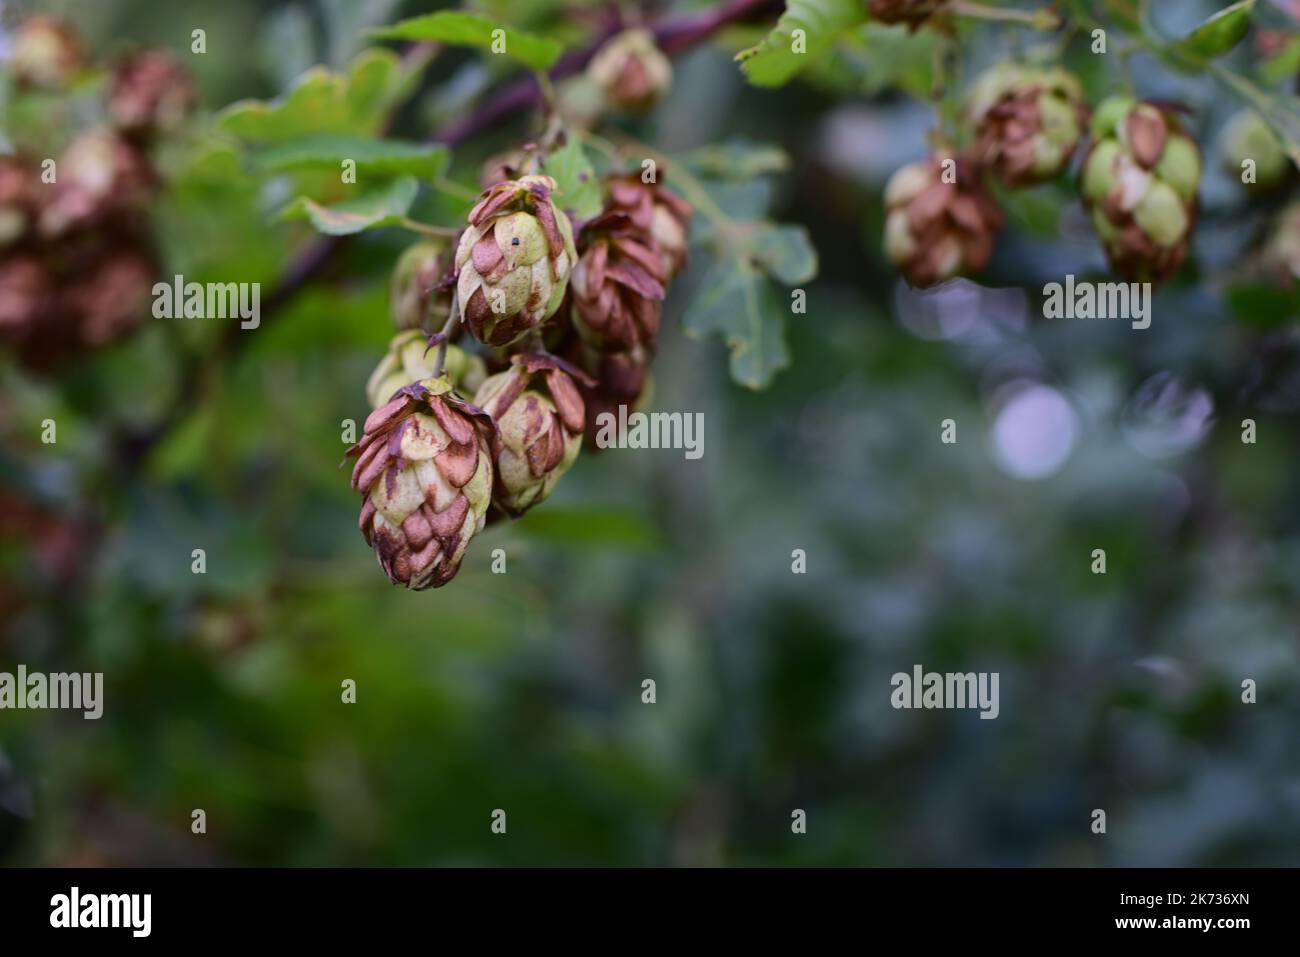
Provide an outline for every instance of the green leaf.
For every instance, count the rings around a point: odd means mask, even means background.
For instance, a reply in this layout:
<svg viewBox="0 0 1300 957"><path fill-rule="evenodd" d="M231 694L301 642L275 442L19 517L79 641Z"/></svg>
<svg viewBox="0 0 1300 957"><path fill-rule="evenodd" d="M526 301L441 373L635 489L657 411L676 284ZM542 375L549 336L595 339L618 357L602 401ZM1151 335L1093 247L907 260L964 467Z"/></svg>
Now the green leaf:
<svg viewBox="0 0 1300 957"><path fill-rule="evenodd" d="M1268 84L1279 84L1300 73L1300 35L1296 35L1287 40L1285 45L1280 52L1266 61L1260 68L1259 73L1261 79Z"/></svg>
<svg viewBox="0 0 1300 957"><path fill-rule="evenodd" d="M601 187L592 165L578 140L574 137L566 145L550 154L543 165L544 172L558 182L555 197L556 204L562 209L571 211L580 218L591 218L600 212L602 206Z"/></svg>
<svg viewBox="0 0 1300 957"><path fill-rule="evenodd" d="M305 168L328 168L339 171L344 160L354 160L358 172L382 175L409 174L431 180L440 176L447 168L450 154L445 146L390 139L377 139L346 134L308 134L272 147L259 154L255 162L265 173Z"/></svg>
<svg viewBox="0 0 1300 957"><path fill-rule="evenodd" d="M547 70L555 63L564 48L557 42L523 32L478 15L455 11L442 11L401 21L393 26L371 31L372 36L382 39L436 42L491 51L494 45L494 32L503 30L504 54L534 70Z"/></svg>
<svg viewBox="0 0 1300 957"><path fill-rule="evenodd" d="M718 261L705 281L704 288L686 310L682 318L685 329L692 337L716 332L724 337L730 351L730 372L735 380L752 389L761 389L769 385L774 375L789 364L789 355L784 336L784 322L788 307L764 273L742 259L728 257Z"/></svg>
<svg viewBox="0 0 1300 957"><path fill-rule="evenodd" d="M684 155L679 160L692 170L695 175L707 179L721 179L748 180L757 176L785 172L790 168L790 159L787 153L779 147L768 144L757 144L742 140L699 148Z"/></svg>
<svg viewBox="0 0 1300 957"><path fill-rule="evenodd" d="M308 218L319 232L329 235L349 235L373 228L398 224L405 217L419 189L415 177L405 176L395 180L384 189L330 206L324 206L306 197L299 197L277 217L282 220Z"/></svg>
<svg viewBox="0 0 1300 957"><path fill-rule="evenodd" d="M871 21L861 33L861 49L856 49L862 69L862 92L871 95L895 86L916 97L930 97L935 85L935 52L942 40L934 30L912 30L901 24L883 24Z"/></svg>
<svg viewBox="0 0 1300 957"><path fill-rule="evenodd" d="M769 223L764 223L753 242L752 253L759 264L768 275L787 286L797 286L810 281L815 277L818 267L817 253L804 226Z"/></svg>
<svg viewBox="0 0 1300 957"><path fill-rule="evenodd" d="M656 549L663 539L656 526L639 513L618 507L585 504L580 508L570 508L553 504L550 508L532 510L525 521L517 522L513 527L525 537L570 546L607 546L641 551Z"/></svg>
<svg viewBox="0 0 1300 957"><path fill-rule="evenodd" d="M230 105L219 114L217 121L222 130L241 139L259 142L283 142L309 134L334 133L368 134L378 130L388 110L407 93L416 73L406 69L393 51L371 48L359 55L345 71L332 71L320 65L305 72L285 94L272 101L244 100Z"/></svg>
<svg viewBox="0 0 1300 957"><path fill-rule="evenodd" d="M1250 19L1256 0L1240 0L1213 15L1185 37L1170 47L1170 52L1176 56L1184 56L1199 60L1213 59L1229 51L1241 41L1249 29Z"/></svg>
<svg viewBox="0 0 1300 957"><path fill-rule="evenodd" d="M785 11L772 31L762 42L737 54L735 58L751 83L759 86L774 87L783 85L822 54L838 35L866 20L866 5L860 0L788 0Z"/></svg>
<svg viewBox="0 0 1300 957"><path fill-rule="evenodd" d="M1246 282L1232 285L1228 290L1227 299L1239 322L1260 328L1279 328L1294 320L1300 312L1300 295L1294 287L1290 289L1281 288L1271 283Z"/></svg>

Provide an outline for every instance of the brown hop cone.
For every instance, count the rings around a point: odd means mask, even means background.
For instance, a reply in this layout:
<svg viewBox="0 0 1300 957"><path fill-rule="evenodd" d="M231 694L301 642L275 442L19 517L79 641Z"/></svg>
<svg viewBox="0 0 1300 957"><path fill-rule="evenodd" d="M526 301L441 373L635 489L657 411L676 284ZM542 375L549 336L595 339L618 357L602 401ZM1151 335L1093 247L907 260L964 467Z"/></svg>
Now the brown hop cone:
<svg viewBox="0 0 1300 957"><path fill-rule="evenodd" d="M60 290L59 311L76 320L76 341L86 348L98 348L133 330L149 313L156 268L152 256L145 250L127 245L120 248L110 248L82 274L72 277L71 282Z"/></svg>
<svg viewBox="0 0 1300 957"><path fill-rule="evenodd" d="M38 259L31 255L7 256L0 264L0 337L11 343L25 340L46 314L53 297L53 291L47 271Z"/></svg>
<svg viewBox="0 0 1300 957"><path fill-rule="evenodd" d="M985 72L972 86L967 111L976 132L976 152L982 164L1007 185L1015 187L1035 184L1054 178L1067 167L1084 130L1086 109L1082 86L1072 74L1060 69L1036 69L1009 63L1002 63Z"/></svg>
<svg viewBox="0 0 1300 957"><path fill-rule="evenodd" d="M949 0L868 0L868 10L873 18L884 23L905 23L914 30L935 14L947 6Z"/></svg>
<svg viewBox="0 0 1300 957"><path fill-rule="evenodd" d="M585 224L581 236L581 253L571 279L574 325L585 343L599 351L622 351L641 346L652 346L657 336L668 274L665 257L647 231L637 228L625 212L608 210Z"/></svg>
<svg viewBox="0 0 1300 957"><path fill-rule="evenodd" d="M66 22L49 16L37 15L29 18L20 25L13 39L8 58L8 70L18 85L50 89L64 88L85 64L81 41L75 29Z"/></svg>
<svg viewBox="0 0 1300 957"><path fill-rule="evenodd" d="M611 178L607 183L608 202L606 210L626 213L633 228L652 238L664 257L667 276L672 277L684 267L687 256L689 222L694 212L692 207L670 190L655 183L644 183L638 174Z"/></svg>
<svg viewBox="0 0 1300 957"><path fill-rule="evenodd" d="M164 50L152 49L139 52L121 61L113 71L107 101L108 113L116 127L133 133L148 134L172 131L180 125L193 109L197 100L197 91L188 71L174 55Z"/></svg>
<svg viewBox="0 0 1300 957"><path fill-rule="evenodd" d="M575 382L592 383L581 371L556 357L544 354L525 354L512 357L510 369L487 378L476 393L475 402L496 421L498 431L493 441L496 480L493 501L504 513L517 517L546 498L577 457L581 447L585 420L584 403Z"/></svg>
<svg viewBox="0 0 1300 957"><path fill-rule="evenodd" d="M39 222L41 233L47 237L58 237L72 229L92 224L98 224L139 208L152 194L156 186L156 178L146 157L128 141L108 129L94 129L81 134L68 145L58 163L58 177L48 201L42 209Z"/></svg>
<svg viewBox="0 0 1300 957"><path fill-rule="evenodd" d="M456 251L458 311L478 340L489 346L505 346L519 339L555 314L562 302L576 256L572 228L567 216L552 203L555 181L548 176L527 176L487 188L471 212Z"/></svg>
<svg viewBox="0 0 1300 957"><path fill-rule="evenodd" d="M105 234L82 234L72 237L43 262L26 254L12 258L0 270L0 334L11 344L29 370L49 371L71 355L105 346L137 327L149 313L157 262L149 244L136 233L121 229Z"/></svg>
<svg viewBox="0 0 1300 957"><path fill-rule="evenodd" d="M35 178L27 164L14 156L0 156L0 249L22 239L33 222L38 196Z"/></svg>
<svg viewBox="0 0 1300 957"><path fill-rule="evenodd" d="M654 386L649 370L649 357L646 350L640 348L620 353L597 353L576 340L565 353L590 374L584 380L578 380L586 411L585 442L587 449L599 449L596 441L603 415L610 414L618 418L620 405L626 407L628 412L639 411L649 402Z"/></svg>
<svg viewBox="0 0 1300 957"><path fill-rule="evenodd" d="M352 487L364 495L359 521L360 530L391 582L416 590L444 585L456 575L470 540L483 528L491 499L494 472L490 445L496 429L488 414L455 395L446 376L409 385L366 419L362 440L347 453L358 458L351 477Z"/></svg>
<svg viewBox="0 0 1300 957"><path fill-rule="evenodd" d="M955 159L955 166L946 167L947 157L934 156L902 167L891 178L885 188L886 219L884 245L887 256L913 286L928 287L962 273L981 270L991 256L995 237L1002 224L1002 213L984 187L975 164L963 158Z"/></svg>
<svg viewBox="0 0 1300 957"><path fill-rule="evenodd" d="M673 71L670 61L658 48L651 33L643 29L632 29L614 36L593 57L588 68L588 75L600 89L610 103L629 112L644 113L652 108L671 85Z"/></svg>

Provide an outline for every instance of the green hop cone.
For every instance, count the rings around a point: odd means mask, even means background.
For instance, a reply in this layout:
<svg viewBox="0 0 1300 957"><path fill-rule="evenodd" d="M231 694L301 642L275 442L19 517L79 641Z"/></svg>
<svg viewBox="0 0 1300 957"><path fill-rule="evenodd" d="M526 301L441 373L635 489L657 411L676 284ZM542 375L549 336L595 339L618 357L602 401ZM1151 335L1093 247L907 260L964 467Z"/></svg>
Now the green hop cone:
<svg viewBox="0 0 1300 957"><path fill-rule="evenodd" d="M76 31L69 23L49 16L37 15L29 18L20 25L13 36L7 62L8 72L19 86L56 90L66 88L85 64L81 41Z"/></svg>
<svg viewBox="0 0 1300 957"><path fill-rule="evenodd" d="M367 398L373 409L386 403L402 388L432 376L438 350L423 333L417 330L408 330L400 333L391 340L388 351L372 373L366 387ZM454 345L447 345L443 369L456 390L464 394L472 394L486 378L486 365L480 357L468 353Z"/></svg>
<svg viewBox="0 0 1300 957"><path fill-rule="evenodd" d="M580 371L554 356L540 354L514 355L510 369L488 378L477 391L474 401L497 423L498 431L493 441L496 482L493 501L505 513L517 517L546 498L573 463L581 448L585 423L584 404L575 380L589 386L592 382Z"/></svg>
<svg viewBox="0 0 1300 957"><path fill-rule="evenodd" d="M671 85L673 73L670 61L658 48L651 32L641 29L623 31L611 39L595 54L588 67L588 75L600 89L608 102L628 112L647 113L666 92Z"/></svg>
<svg viewBox="0 0 1300 957"><path fill-rule="evenodd" d="M1254 184L1266 189L1278 186L1286 180L1291 167L1291 161L1276 135L1264 120L1254 110L1243 110L1230 121L1224 132L1222 159L1226 172L1243 182L1246 160L1254 163Z"/></svg>
<svg viewBox="0 0 1300 957"><path fill-rule="evenodd" d="M1093 119L1093 142L1083 163L1082 195L1114 271L1129 281L1161 281L1175 271L1185 258L1195 218L1197 189L1203 164L1197 147L1172 114L1153 105L1124 97L1111 97L1099 106Z"/></svg>
<svg viewBox="0 0 1300 957"><path fill-rule="evenodd" d="M978 168L967 159L936 155L898 169L886 184L884 196L886 215L883 250L912 286L928 287L967 272L979 271L988 261L1003 220L1001 211L982 184Z"/></svg>
<svg viewBox="0 0 1300 957"><path fill-rule="evenodd" d="M469 224L461 236L455 259L459 315L481 342L494 348L514 343L556 313L563 300L576 256L572 227L566 215L550 199L557 183L548 176L533 175L487 188L468 216Z"/></svg>
<svg viewBox="0 0 1300 957"><path fill-rule="evenodd" d="M450 312L453 257L450 251L444 244L432 241L423 241L408 247L399 258L394 270L390 284L390 314L395 327L400 330L436 330L442 327Z"/></svg>
<svg viewBox="0 0 1300 957"><path fill-rule="evenodd" d="M352 487L364 496L358 527L390 580L414 590L443 586L456 575L469 542L484 526L491 499L494 472L490 447L496 429L490 417L455 394L447 376L411 384L367 417L361 441L347 452L357 459L351 478Z"/></svg>
<svg viewBox="0 0 1300 957"><path fill-rule="evenodd" d="M1009 186L1023 186L1044 182L1060 174L1068 165L1084 131L1086 107L1082 86L1074 76L1062 69L1037 69L1004 62L983 73L973 85L967 103L967 116L975 130L976 155L992 173Z"/></svg>

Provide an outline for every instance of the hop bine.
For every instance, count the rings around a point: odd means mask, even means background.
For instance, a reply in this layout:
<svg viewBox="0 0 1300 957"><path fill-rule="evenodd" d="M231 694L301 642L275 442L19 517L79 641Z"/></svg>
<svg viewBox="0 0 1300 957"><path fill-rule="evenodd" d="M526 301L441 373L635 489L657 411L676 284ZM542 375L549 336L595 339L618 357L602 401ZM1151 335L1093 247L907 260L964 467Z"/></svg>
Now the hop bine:
<svg viewBox="0 0 1300 957"><path fill-rule="evenodd" d="M352 473L352 487L364 495L358 526L391 582L416 590L444 585L456 575L470 540L483 528L491 499L494 473L491 446L497 430L490 416L455 394L447 376L408 385L366 419L362 440L347 452L357 460Z"/></svg>
<svg viewBox="0 0 1300 957"><path fill-rule="evenodd" d="M592 382L585 374L562 360L546 354L514 355L509 370L487 378L475 395L475 402L497 422L498 430L492 441L496 480L492 502L506 514L517 517L546 498L579 455L585 424L584 404L575 380L591 386Z"/></svg>
<svg viewBox="0 0 1300 957"><path fill-rule="evenodd" d="M456 251L455 264L458 270L457 293L459 315L478 339L488 346L505 346L513 343L554 315L564 298L576 254L572 228L566 215L555 206L550 196L557 186L551 177L534 175L488 187L472 210Z"/></svg>
<svg viewBox="0 0 1300 957"><path fill-rule="evenodd" d="M1062 69L1037 69L1011 64L1000 64L985 72L973 85L967 108L968 116L976 132L976 156L985 167L1008 186L1025 186L1043 182L1057 176L1068 166L1084 130L1086 109L1084 93L1078 79Z"/></svg>
<svg viewBox="0 0 1300 957"><path fill-rule="evenodd" d="M870 15L881 23L904 23L914 30L948 5L949 0L869 0L867 5Z"/></svg>
<svg viewBox="0 0 1300 957"><path fill-rule="evenodd" d="M1127 280L1159 282L1175 271L1185 258L1195 217L1197 188L1201 172L1201 157L1195 144L1172 114L1154 105L1115 96L1100 104L1092 122L1094 139L1083 165L1082 193L1113 269Z"/></svg>
<svg viewBox="0 0 1300 957"><path fill-rule="evenodd" d="M963 273L981 270L991 256L994 240L1002 222L1001 211L983 186L977 166L966 158L951 158L936 156L907 165L894 173L885 188L886 219L884 245L887 256L913 286L927 287Z"/></svg>

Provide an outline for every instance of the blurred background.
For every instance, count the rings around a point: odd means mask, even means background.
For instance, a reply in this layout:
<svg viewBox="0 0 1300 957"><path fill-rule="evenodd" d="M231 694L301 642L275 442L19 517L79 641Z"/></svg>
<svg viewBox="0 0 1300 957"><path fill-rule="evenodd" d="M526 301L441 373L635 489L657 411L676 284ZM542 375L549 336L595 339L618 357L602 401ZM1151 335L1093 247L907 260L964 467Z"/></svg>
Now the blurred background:
<svg viewBox="0 0 1300 957"><path fill-rule="evenodd" d="M632 130L670 155L733 139L781 146L791 168L768 180L773 218L807 225L821 262L805 313L788 320L789 365L761 392L731 382L724 342L686 337L678 320L703 271L692 264L667 305L652 408L705 414L704 458L688 462L680 450L585 452L544 507L476 539L456 582L418 594L390 586L359 535L340 439L343 421L366 416L365 381L390 339L388 271L412 237L388 230L357 236L315 281L270 314L265 297L310 232L268 217L292 195L282 177L244 174L211 128L217 111L241 97L273 98L316 62L343 70L364 43L363 28L431 9L416 2L4 2L5 31L35 10L70 17L98 58L147 44L181 54L199 86L198 119L158 152L165 185L147 210L164 276L263 283L264 324L230 348L222 321L146 319L131 337L41 372L0 353L0 670L104 672L104 719L57 711L0 711L0 862L11 865L1294 865L1300 858L1300 353L1295 290L1258 268L1260 245L1297 188L1294 173L1272 193L1246 192L1220 160L1223 131L1240 109L1204 77L1172 75L1140 55L1130 65L1142 94L1182 102L1207 162L1190 265L1156 294L1150 330L1116 320L1042 320L1043 283L1107 275L1103 256L1067 180L1004 198L1009 221L988 271L925 294L908 288L881 257L881 186L893 169L924 154L932 107L897 88L925 87L926 40L899 31L880 44L839 50L794 84L775 91L749 87L731 57L764 29L740 24L675 59L674 93ZM480 57L448 50L424 68L394 120L395 133L421 140L461 118L500 77ZM1000 672L1001 715L891 709L889 676L918 664L929 670ZM521 112L457 147L451 176L472 186L482 160L536 132L536 117ZM602 6L529 1L478 5L520 27L567 22L575 47ZM1005 27L972 35L963 68L972 72L1041 39ZM1078 41L1067 54L1095 102L1115 83L1115 67ZM1258 41L1287 42L1287 5L1273 2L1238 56L1259 59ZM1191 1L1168 13L1171 33L1220 6ZM207 54L188 53L193 29L206 30ZM495 808L508 812L507 836L488 829ZM1107 811L1107 835L1091 833L1092 809ZM507 552L508 574L490 573L494 548ZM1241 703L1242 680L1258 682L1258 703ZM807 811L807 834L791 834L793 809ZM207 812L207 834L190 833L194 808ZM940 443L942 420L956 421L957 444ZM192 549L206 550L206 575L191 573ZM357 703L340 703L343 680L356 680ZM44 419L57 421L57 444L41 443ZM807 573L792 574L792 550L805 550ZM642 704L644 679L656 681L657 703ZM1244 418L1256 421L1257 442L1242 443Z"/></svg>

